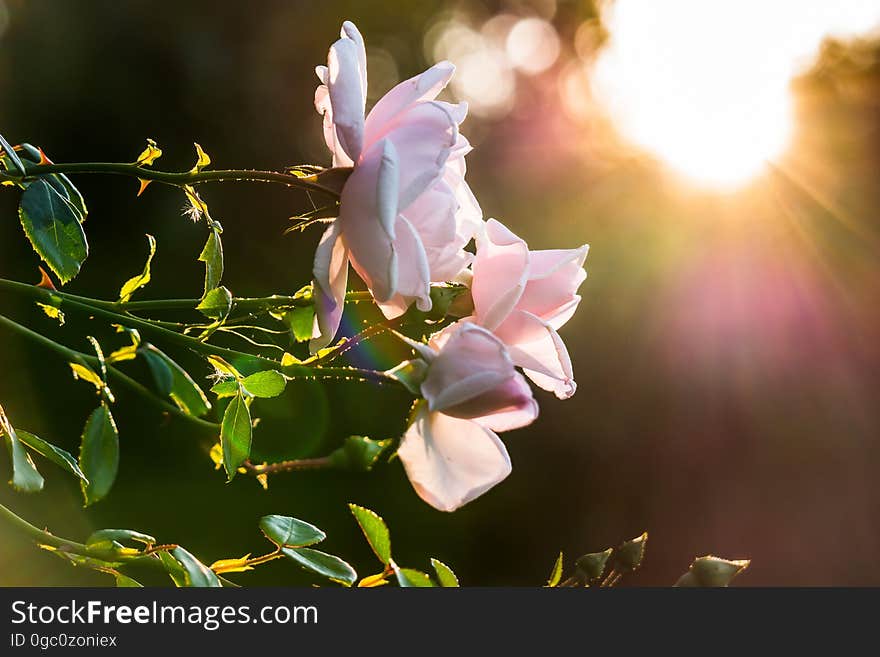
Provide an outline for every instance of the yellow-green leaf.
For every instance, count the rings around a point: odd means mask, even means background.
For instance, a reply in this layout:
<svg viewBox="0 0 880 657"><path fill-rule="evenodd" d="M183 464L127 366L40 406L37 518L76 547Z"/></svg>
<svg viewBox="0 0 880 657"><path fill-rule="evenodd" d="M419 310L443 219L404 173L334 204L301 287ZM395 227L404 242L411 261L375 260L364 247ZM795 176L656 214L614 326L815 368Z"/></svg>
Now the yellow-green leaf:
<svg viewBox="0 0 880 657"><path fill-rule="evenodd" d="M156 252L156 240L152 235L146 234L148 240L149 250L148 256L144 267L141 273L129 279L121 288L119 300L122 303L127 303L135 291L147 285L151 279L151 264Z"/></svg>
<svg viewBox="0 0 880 657"><path fill-rule="evenodd" d="M248 565L248 561L251 555L249 553L240 558L235 558L216 560L209 568L217 574L244 572L253 570L253 566Z"/></svg>
<svg viewBox="0 0 880 657"><path fill-rule="evenodd" d="M73 373L75 379L80 379L94 385L98 391L104 390L105 384L101 377L90 368L82 364L70 362L69 365Z"/></svg>
<svg viewBox="0 0 880 657"><path fill-rule="evenodd" d="M191 173L197 173L207 166L211 164L211 158L202 148L199 143L194 143L197 154L197 161L194 167L191 171Z"/></svg>
<svg viewBox="0 0 880 657"><path fill-rule="evenodd" d="M560 551L559 555L554 565L546 585L548 587L556 587L561 580L563 568L563 553Z"/></svg>
<svg viewBox="0 0 880 657"><path fill-rule="evenodd" d="M148 138L146 147L139 156L134 164L141 166L148 166L153 164L155 160L159 158L162 154L162 150L158 147L156 142L152 139Z"/></svg>

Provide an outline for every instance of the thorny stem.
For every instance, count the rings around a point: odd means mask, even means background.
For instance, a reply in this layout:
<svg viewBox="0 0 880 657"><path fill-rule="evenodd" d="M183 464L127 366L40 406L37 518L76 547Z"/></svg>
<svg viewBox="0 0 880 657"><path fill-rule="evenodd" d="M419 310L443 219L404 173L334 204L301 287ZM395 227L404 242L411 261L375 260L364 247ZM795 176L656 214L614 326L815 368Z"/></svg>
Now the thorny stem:
<svg viewBox="0 0 880 657"><path fill-rule="evenodd" d="M228 360L246 359L265 367L279 370L292 379L345 379L387 383L398 383L396 379L379 371L345 367L311 367L307 365L296 364L284 366L279 361L210 344L197 339L157 325L151 321L116 311L119 305L114 302L101 301L0 278L0 289L19 293L57 308L72 309L90 315L99 316L113 323L140 330L205 355L219 356Z"/></svg>
<svg viewBox="0 0 880 657"><path fill-rule="evenodd" d="M111 549L97 548L56 536L46 530L40 529L19 516L4 505L0 504L0 518L38 544L52 547L60 552L74 554L107 562L141 563L155 566L164 569L161 563L155 556L158 549L154 548L152 553L125 554ZM172 546L159 546L165 548Z"/></svg>
<svg viewBox="0 0 880 657"><path fill-rule="evenodd" d="M331 466L331 462L330 457L326 457L307 458L283 461L270 464L254 464L249 461L244 461L243 466L249 474L258 475L264 475L295 471L326 468Z"/></svg>
<svg viewBox="0 0 880 657"><path fill-rule="evenodd" d="M107 372L109 376L143 397L165 412L186 420L202 428L215 432L219 431L219 425L185 413L176 406L156 396L141 384L111 365L107 364ZM96 370L100 368L100 362L97 357L71 349L23 326L4 316L0 315L0 324L71 361L86 364Z"/></svg>
<svg viewBox="0 0 880 657"><path fill-rule="evenodd" d="M94 163L77 163L26 165L27 175L19 176L8 173L0 173L0 179L21 182L42 175L62 173L67 174L109 174L122 175L179 187L186 185L196 185L208 182L239 181L277 183L323 194L334 199L339 197L339 193L317 182L317 176L299 177L295 175L271 171L251 170L225 170L174 172L163 172L136 164L98 162Z"/></svg>
<svg viewBox="0 0 880 657"><path fill-rule="evenodd" d="M255 312L311 306L313 303L312 298L274 295L269 297L239 298L233 298L232 311ZM134 301L114 304L116 308L129 312L152 310L195 310L202 299L161 299L157 300ZM353 291L346 294L346 302L368 301L372 298L369 292Z"/></svg>

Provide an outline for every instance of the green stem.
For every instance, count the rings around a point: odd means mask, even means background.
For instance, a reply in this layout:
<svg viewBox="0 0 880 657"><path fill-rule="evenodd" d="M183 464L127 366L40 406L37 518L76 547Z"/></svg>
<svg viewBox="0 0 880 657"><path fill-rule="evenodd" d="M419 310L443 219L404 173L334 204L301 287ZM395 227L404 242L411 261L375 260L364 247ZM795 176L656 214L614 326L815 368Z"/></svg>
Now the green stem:
<svg viewBox="0 0 880 657"><path fill-rule="evenodd" d="M318 379L346 379L398 384L397 380L380 371L345 367L313 367L297 364L282 366L279 361L268 358L217 346L157 325L148 320L117 312L118 305L114 302L101 301L0 278L0 289L18 293L60 309L73 309L89 315L99 316L115 324L137 329L183 347L186 347L204 355L218 356L228 360L247 359L264 367L279 370L291 378Z"/></svg>
<svg viewBox="0 0 880 657"><path fill-rule="evenodd" d="M2 175L2 179L20 182L30 178L54 173L75 174L107 174L122 175L179 187L186 185L194 185L210 182L237 181L281 183L285 185L323 194L335 199L340 196L337 192L318 183L314 176L306 178L280 172L256 170L224 170L176 172L163 172L135 164L96 162L94 163L76 163L27 165L27 176L15 176L8 173Z"/></svg>
<svg viewBox="0 0 880 657"><path fill-rule="evenodd" d="M329 456L324 457L308 458L283 461L269 464L254 464L249 461L244 461L243 466L250 474L257 475L264 475L304 470L324 469L331 466L331 460Z"/></svg>
<svg viewBox="0 0 880 657"><path fill-rule="evenodd" d="M117 551L91 547L81 543L56 536L45 530L40 529L22 518L0 503L0 518L8 524L38 544L52 547L60 551L109 562L142 563L157 567L164 572L164 568L154 554L119 554Z"/></svg>
<svg viewBox="0 0 880 657"><path fill-rule="evenodd" d="M188 414L182 411L176 406L156 396L148 389L138 382L111 365L107 365L107 372L110 377L142 396L163 411L184 419L198 426L216 433L220 429L219 425ZM0 315L0 324L44 347L53 351L67 360L87 364L97 371L100 367L100 362L97 357L71 349L23 326L4 316Z"/></svg>
<svg viewBox="0 0 880 657"><path fill-rule="evenodd" d="M313 305L312 299L308 297L300 297L273 295L274 296L247 298L248 297L233 298L233 311L256 312L287 308L307 307ZM134 301L112 304L117 308L124 311L170 310L195 310L202 299L161 299L157 300ZM346 302L353 302L368 301L372 299L370 292L360 291L347 292Z"/></svg>

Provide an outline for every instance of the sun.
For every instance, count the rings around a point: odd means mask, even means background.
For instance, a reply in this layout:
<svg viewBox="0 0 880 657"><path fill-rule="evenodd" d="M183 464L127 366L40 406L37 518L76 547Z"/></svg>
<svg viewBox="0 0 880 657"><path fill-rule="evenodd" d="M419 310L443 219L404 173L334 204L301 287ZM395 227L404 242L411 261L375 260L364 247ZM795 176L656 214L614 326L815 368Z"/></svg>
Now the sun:
<svg viewBox="0 0 880 657"><path fill-rule="evenodd" d="M618 0L605 6L602 19L609 32L609 42L597 61L593 74L593 87L624 137L649 151L696 184L734 190L759 175L766 165L787 151L794 129L793 104L790 90L791 78L811 62L825 35L845 36L867 32L880 21L879 4L865 0L842 0L831 4L823 0L742 0L736 3L706 2L702 0Z"/></svg>

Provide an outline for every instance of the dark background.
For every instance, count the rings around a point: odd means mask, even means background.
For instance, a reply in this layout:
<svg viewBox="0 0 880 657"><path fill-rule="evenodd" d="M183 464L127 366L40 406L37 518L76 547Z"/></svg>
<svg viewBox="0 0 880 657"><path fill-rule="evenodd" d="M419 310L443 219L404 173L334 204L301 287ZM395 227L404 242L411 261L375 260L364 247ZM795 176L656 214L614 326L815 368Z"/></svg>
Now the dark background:
<svg viewBox="0 0 880 657"><path fill-rule="evenodd" d="M305 473L274 477L267 493L243 476L227 486L206 455L212 438L162 416L122 390L114 410L121 431L122 466L111 497L84 511L77 485L45 463L46 491L31 498L0 490L0 501L60 535L82 540L95 527L127 527L181 544L206 561L264 550L256 520L270 512L313 521L329 533L326 548L351 560L362 576L377 568L344 504L350 500L373 508L389 521L398 562L425 569L432 555L452 565L466 585L540 585L561 548L571 558L649 530L648 559L633 584L670 585L701 554L754 559L742 585L880 585L880 507L878 421L878 178L880 51L875 43L826 44L816 65L794 83L798 117L794 147L777 165L788 173L768 172L737 193L718 194L682 184L647 157L616 145L605 123L562 116L546 84L573 55L576 26L595 16L590 4L560 1L552 18L562 45L561 61L539 77L518 79L515 106L505 115L470 119L463 130L478 147L468 159L469 180L488 217L499 217L537 249L591 245L580 311L563 330L580 389L567 403L538 392L543 414L533 426L504 436L515 466L511 477L482 499L451 515L433 511L416 498L396 461L369 474ZM343 19L355 19L371 47L392 55L400 80L427 67L422 38L440 13L453 9L481 19L500 11L529 15L548 3L334 2L186 2L5 0L0 9L0 130L10 141L38 143L54 161L133 161L149 136L163 146L162 171L192 167L194 139L224 168L274 168L327 160L312 102L315 64L322 63ZM146 231L160 242L151 284L139 299L200 295L204 267L195 260L208 232L181 216L182 195L154 184L137 200L134 180L82 175L75 180L89 203L88 233L92 255L68 291L109 299L143 264ZM272 186L231 184L203 187L204 196L225 228L226 284L240 297L293 292L308 280L318 229L281 237L289 216L309 207L302 193ZM256 449L293 456L325 453L351 432L382 438L401 433L407 400L390 390L296 384L277 403L265 404ZM15 423L75 452L81 426L96 402L88 386L72 381L65 362L5 332L0 338L0 400ZM0 528L0 585L107 584L107 577L68 566ZM0 276L36 282L38 261L17 224L15 190L0 193ZM71 317L61 329L23 299L3 294L2 312L85 352L87 333L118 346L122 341L99 322ZM290 564L277 562L236 578L243 584L304 584L312 581ZM371 95L380 94L394 82L393 72L372 78ZM209 374L196 358L167 349L201 376ZM374 348L359 356L363 365L389 358Z"/></svg>

